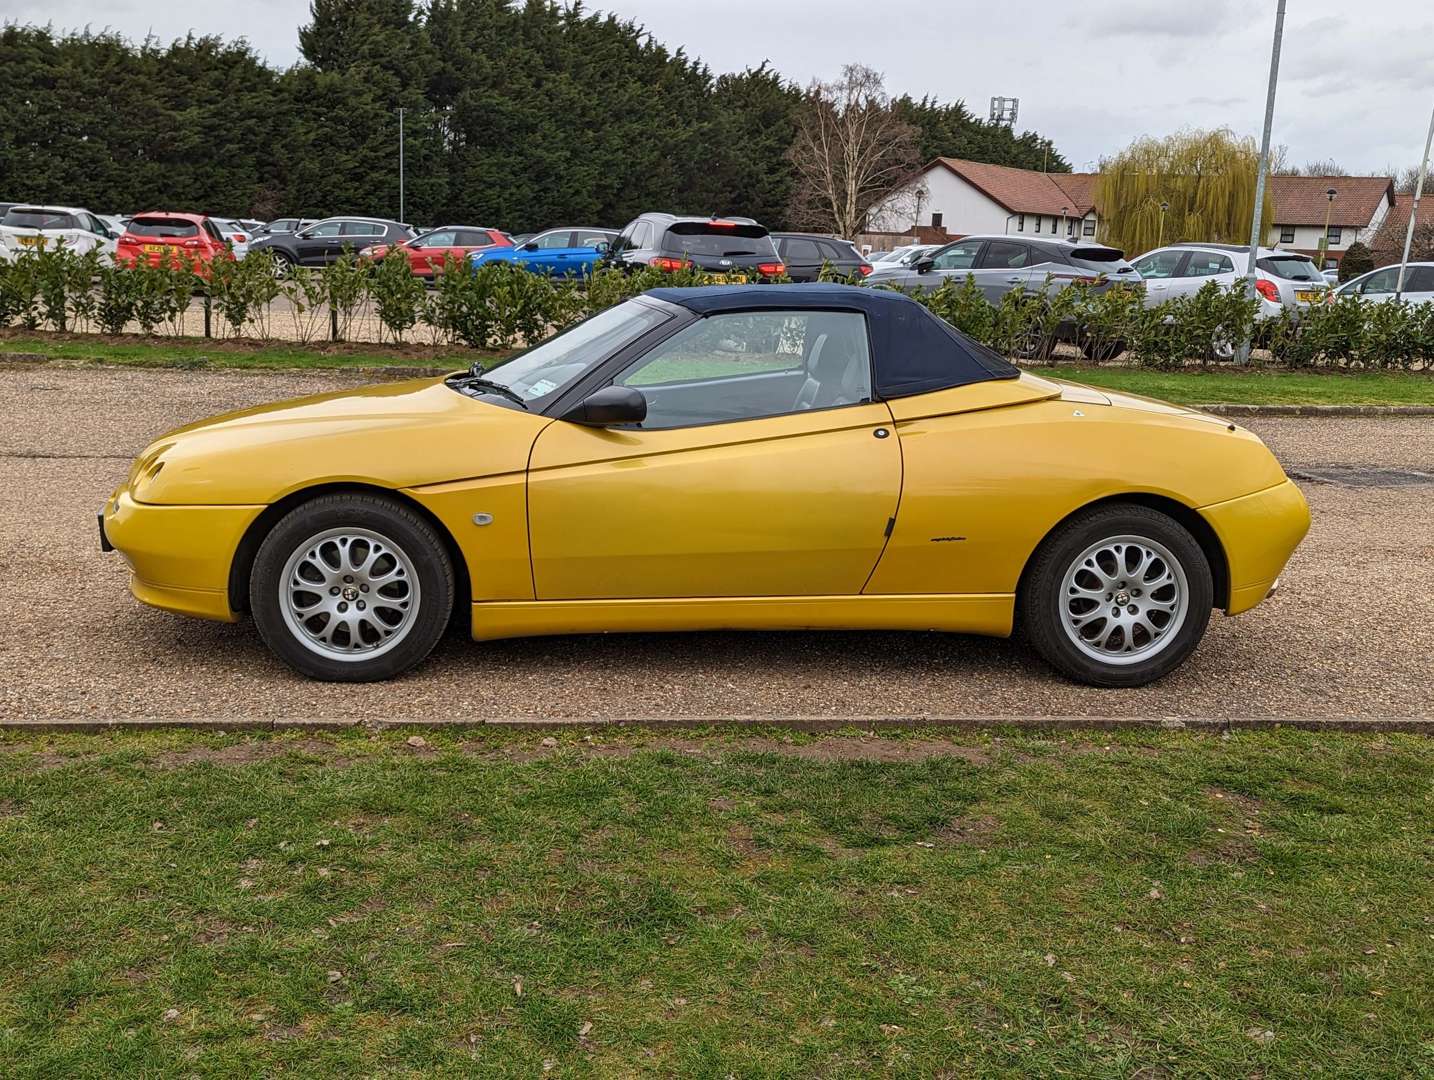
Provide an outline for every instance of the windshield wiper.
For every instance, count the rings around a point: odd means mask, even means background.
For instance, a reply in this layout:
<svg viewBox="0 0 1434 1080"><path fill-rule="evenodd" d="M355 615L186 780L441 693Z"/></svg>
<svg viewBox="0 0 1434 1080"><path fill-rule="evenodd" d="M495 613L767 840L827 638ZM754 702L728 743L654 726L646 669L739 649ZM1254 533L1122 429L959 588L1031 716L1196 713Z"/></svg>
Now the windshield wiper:
<svg viewBox="0 0 1434 1080"><path fill-rule="evenodd" d="M527 411L528 406L524 398L508 386L489 379L474 375L471 375L464 380L465 387L474 387L498 394L514 402Z"/></svg>

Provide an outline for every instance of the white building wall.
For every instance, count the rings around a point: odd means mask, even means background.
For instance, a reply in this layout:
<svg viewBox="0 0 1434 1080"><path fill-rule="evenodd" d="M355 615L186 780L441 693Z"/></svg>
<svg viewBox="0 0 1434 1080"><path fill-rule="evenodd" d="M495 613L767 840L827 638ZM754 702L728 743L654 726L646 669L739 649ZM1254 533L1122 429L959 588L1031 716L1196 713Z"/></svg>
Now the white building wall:
<svg viewBox="0 0 1434 1080"><path fill-rule="evenodd" d="M873 231L903 232L917 225L932 226L935 213L941 215L941 227L951 234L1004 233L1008 211L946 168L937 165L926 172L919 182L926 189L919 199L920 211L916 212L918 200L908 192L876 208L870 216L870 226Z"/></svg>

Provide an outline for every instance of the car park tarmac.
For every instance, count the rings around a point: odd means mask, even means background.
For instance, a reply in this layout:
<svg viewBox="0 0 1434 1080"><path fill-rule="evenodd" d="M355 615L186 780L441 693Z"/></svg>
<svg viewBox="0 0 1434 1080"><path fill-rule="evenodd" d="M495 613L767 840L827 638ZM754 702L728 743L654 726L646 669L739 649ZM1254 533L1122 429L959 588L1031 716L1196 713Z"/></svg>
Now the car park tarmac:
<svg viewBox="0 0 1434 1080"><path fill-rule="evenodd" d="M557 718L978 716L1283 717L1416 717L1434 714L1434 683L1426 674L1434 627L1434 418L1250 418L1239 421L1266 439L1311 502L1313 528L1288 565L1279 595L1237 620L1217 614L1204 642L1184 668L1140 690L1098 690L1066 683L1015 642L932 633L721 633L543 638L477 643L454 631L420 669L384 684L324 685L295 676L267 651L248 621L233 625L197 622L146 608L130 597L123 560L100 552L93 513L125 475L134 454L163 430L225 410L372 381L348 374L35 368L0 370L0 546L7 578L0 590L0 719L255 718L462 719Z"/></svg>

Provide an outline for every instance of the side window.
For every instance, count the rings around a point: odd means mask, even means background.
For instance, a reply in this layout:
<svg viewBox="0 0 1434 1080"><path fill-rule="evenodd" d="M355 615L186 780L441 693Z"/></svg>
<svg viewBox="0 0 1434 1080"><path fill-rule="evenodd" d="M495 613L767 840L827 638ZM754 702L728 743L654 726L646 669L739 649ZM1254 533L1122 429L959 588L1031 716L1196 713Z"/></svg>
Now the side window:
<svg viewBox="0 0 1434 1080"><path fill-rule="evenodd" d="M637 223L633 223L624 229L618 236L613 245L613 253L635 247L635 236Z"/></svg>
<svg viewBox="0 0 1434 1080"><path fill-rule="evenodd" d="M634 363L615 380L616 384L641 389L648 398L648 414L642 429L663 429L772 416L870 401L871 397L870 359L865 318L858 313L810 311L717 314L689 326Z"/></svg>
<svg viewBox="0 0 1434 1080"><path fill-rule="evenodd" d="M1026 245L1014 242L993 240L988 242L979 262L980 268L997 268L1002 269L1023 267L1030 264L1029 249Z"/></svg>
<svg viewBox="0 0 1434 1080"><path fill-rule="evenodd" d="M823 259L836 263L846 261L860 261L859 255L851 245L841 245L835 242L821 241L818 244Z"/></svg>
<svg viewBox="0 0 1434 1080"><path fill-rule="evenodd" d="M309 235L317 237L335 237L339 236L342 223L338 221L327 221L319 224L312 229Z"/></svg>
<svg viewBox="0 0 1434 1080"><path fill-rule="evenodd" d="M442 230L428 235L421 241L421 246L425 248L454 247L459 243L457 233L453 230Z"/></svg>
<svg viewBox="0 0 1434 1080"><path fill-rule="evenodd" d="M221 232L211 219L204 219L204 230L209 236L211 240L220 245L222 245L226 242Z"/></svg>
<svg viewBox="0 0 1434 1080"><path fill-rule="evenodd" d="M360 221L344 221L342 225L340 235L346 237L369 237L382 236L385 232L384 227L376 223Z"/></svg>
<svg viewBox="0 0 1434 1080"><path fill-rule="evenodd" d="M650 222L640 221L634 229L632 247L643 249L654 247L653 227Z"/></svg>
<svg viewBox="0 0 1434 1080"><path fill-rule="evenodd" d="M93 234L103 237L109 237L109 231L107 227L92 215L86 214L81 218L85 228Z"/></svg>
<svg viewBox="0 0 1434 1080"><path fill-rule="evenodd" d="M1405 292L1434 292L1434 266L1423 265L1406 268Z"/></svg>
<svg viewBox="0 0 1434 1080"><path fill-rule="evenodd" d="M1392 266L1378 270L1365 279L1359 290L1363 295L1372 295L1389 294L1394 292L1397 284L1398 266ZM1408 271L1406 271L1406 291L1409 285Z"/></svg>
<svg viewBox="0 0 1434 1080"><path fill-rule="evenodd" d="M1181 261L1186 253L1176 250L1166 250L1154 252L1141 258L1132 264L1143 279L1162 279L1175 277Z"/></svg>
<svg viewBox="0 0 1434 1080"><path fill-rule="evenodd" d="M553 250L571 247L570 239L572 234L567 230L561 230L540 235L532 241L541 250Z"/></svg>
<svg viewBox="0 0 1434 1080"><path fill-rule="evenodd" d="M1221 254L1201 252L1192 252L1182 277L1198 277L1211 276L1227 273L1233 273L1234 269L1233 264L1229 258Z"/></svg>
<svg viewBox="0 0 1434 1080"><path fill-rule="evenodd" d="M981 247L981 242L961 242L947 247L935 254L933 262L934 268L938 270L958 270L971 268Z"/></svg>
<svg viewBox="0 0 1434 1080"><path fill-rule="evenodd" d="M574 247L583 248L594 248L600 244L610 242L611 237L606 234L591 232L579 232L574 234Z"/></svg>
<svg viewBox="0 0 1434 1080"><path fill-rule="evenodd" d="M784 240L783 258L794 263L816 263L821 261L823 256L816 243L806 238L795 237Z"/></svg>

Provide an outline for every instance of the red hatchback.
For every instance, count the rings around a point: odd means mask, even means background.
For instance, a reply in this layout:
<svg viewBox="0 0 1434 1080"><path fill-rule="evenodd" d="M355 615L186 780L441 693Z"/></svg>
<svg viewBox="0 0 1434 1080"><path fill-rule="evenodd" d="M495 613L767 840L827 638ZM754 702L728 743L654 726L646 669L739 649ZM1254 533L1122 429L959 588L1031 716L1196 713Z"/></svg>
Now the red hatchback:
<svg viewBox="0 0 1434 1080"><path fill-rule="evenodd" d="M412 271L418 276L429 278L440 272L448 258L462 264L469 253L495 246L513 246L513 241L506 233L494 228L463 226L446 226L425 232L398 246L406 255ZM361 256L377 260L384 258L389 252L389 245L379 244L360 251Z"/></svg>
<svg viewBox="0 0 1434 1080"><path fill-rule="evenodd" d="M115 261L125 265L133 265L143 258L152 266L169 265L189 266L199 272L204 273L215 258L233 258L232 253L218 227L207 216L187 213L151 212L137 215L130 220L125 232L118 240Z"/></svg>

